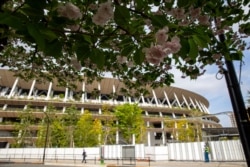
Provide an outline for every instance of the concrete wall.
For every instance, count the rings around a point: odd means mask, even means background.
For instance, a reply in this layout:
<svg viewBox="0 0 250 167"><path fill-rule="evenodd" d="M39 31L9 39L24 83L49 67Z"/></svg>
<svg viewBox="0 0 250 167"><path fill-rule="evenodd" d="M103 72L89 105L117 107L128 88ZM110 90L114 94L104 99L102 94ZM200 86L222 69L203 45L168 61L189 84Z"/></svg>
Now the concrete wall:
<svg viewBox="0 0 250 167"><path fill-rule="evenodd" d="M191 143L170 143L166 146L158 146L146 147L142 144L134 145L135 151L135 158L139 160L142 159L149 159L155 161L167 160L184 161L204 161L204 148L205 142L195 142ZM211 161L245 161L245 158L241 143L239 140L232 140L228 141L216 141L208 142L210 150L209 156ZM36 159L43 160L44 148L6 148L4 149L0 149L0 159L8 160L15 159ZM82 160L82 152L83 148L47 148L45 154L45 159L53 159L57 160L61 159L78 160ZM105 145L107 146L102 146L102 150L104 155L104 159L122 159L123 157L122 152L124 145ZM96 160L100 160L101 156L101 147L95 147L93 148L84 148L87 153L87 159Z"/></svg>
<svg viewBox="0 0 250 167"><path fill-rule="evenodd" d="M242 146L240 140L229 140L227 141L214 141L208 142L210 150L210 152L209 156L211 161L245 161L245 157ZM172 143L168 145L169 154L169 160L177 160L198 161L204 161L204 150L205 142L196 142L192 143Z"/></svg>

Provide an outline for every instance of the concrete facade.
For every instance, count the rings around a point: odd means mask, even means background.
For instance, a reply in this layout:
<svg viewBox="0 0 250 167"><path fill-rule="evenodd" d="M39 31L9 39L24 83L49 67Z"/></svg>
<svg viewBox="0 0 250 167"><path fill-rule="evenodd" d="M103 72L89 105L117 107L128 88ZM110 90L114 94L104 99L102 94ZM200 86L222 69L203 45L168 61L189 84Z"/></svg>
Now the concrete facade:
<svg viewBox="0 0 250 167"><path fill-rule="evenodd" d="M76 88L72 89L65 87L59 87L57 81L49 82L42 82L35 80L26 81L18 77L15 77L13 73L7 70L1 69L0 74L0 142L7 144L13 142L13 137L12 132L14 128L13 124L21 111L27 108L28 104L33 110L33 115L38 119L42 119L44 114L46 111L48 104L52 104L58 110L58 114L64 114L66 108L74 104L83 115L85 110L89 110L95 118L102 118L102 106L107 104L112 107L127 103L131 104L136 103L142 108L143 112L142 116L147 127L147 137L145 146L166 145L171 138L171 134L174 129L170 128L165 128L164 121L166 117L174 119L183 118L192 118L191 111L195 110L201 113L209 114L209 101L200 95L190 91L175 87L166 86L153 89L148 86L144 86L150 93L146 95L134 96L133 94L125 95L122 91L125 87L123 83L117 79L105 78L100 81L95 81L90 84L86 82L76 82ZM214 116L207 118L199 118L199 125L203 128L212 128L221 127L218 118ZM116 143L119 144L119 135L117 135ZM36 124L33 129L37 129Z"/></svg>

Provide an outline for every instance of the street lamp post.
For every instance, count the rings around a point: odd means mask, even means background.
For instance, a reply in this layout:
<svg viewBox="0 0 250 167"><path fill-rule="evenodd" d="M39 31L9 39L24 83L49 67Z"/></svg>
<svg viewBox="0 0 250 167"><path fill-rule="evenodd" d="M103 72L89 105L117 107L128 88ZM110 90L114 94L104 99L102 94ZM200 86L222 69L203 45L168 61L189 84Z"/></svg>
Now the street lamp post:
<svg viewBox="0 0 250 167"><path fill-rule="evenodd" d="M244 102L239 85L232 62L228 61L226 61L226 63L228 70L224 70L224 72L230 97L232 105L234 112L236 123L239 131L240 137L245 155L246 161L248 165L248 167L250 167L250 142L249 144L250 136L249 132L250 130L250 119L247 112Z"/></svg>
<svg viewBox="0 0 250 167"><path fill-rule="evenodd" d="M45 112L44 113L47 119L47 123L46 134L44 144L43 159L42 163L43 162L44 165L45 159L46 150L48 141L48 135L50 122L48 114Z"/></svg>
<svg viewBox="0 0 250 167"><path fill-rule="evenodd" d="M236 121L238 128L245 156L248 167L250 167L250 142L249 144L250 136L250 132L249 134L250 128L250 119L247 112L242 95L241 91L236 74L232 60L226 60L225 63L227 70L223 68L223 73L224 73L229 94L234 112ZM224 34L219 34L219 39L222 44L226 44L225 43L226 38ZM227 54L231 54L229 51Z"/></svg>

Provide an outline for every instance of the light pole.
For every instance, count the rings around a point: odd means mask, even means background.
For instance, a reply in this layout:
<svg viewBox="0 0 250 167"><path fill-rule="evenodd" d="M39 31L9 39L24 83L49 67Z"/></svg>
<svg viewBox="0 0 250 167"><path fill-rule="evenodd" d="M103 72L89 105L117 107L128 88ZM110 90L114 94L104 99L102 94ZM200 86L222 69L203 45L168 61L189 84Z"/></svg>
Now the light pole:
<svg viewBox="0 0 250 167"><path fill-rule="evenodd" d="M46 133L44 144L43 159L43 161L42 161L44 165L45 160L46 148L47 148L48 138L48 134L49 130L50 120L48 115L45 111L44 113L46 117L47 120L47 124Z"/></svg>
<svg viewBox="0 0 250 167"><path fill-rule="evenodd" d="M244 102L236 73L234 67L232 60L225 60L226 69L223 68L222 71L225 76L225 78L228 90L236 120L237 126L239 133L245 156L248 167L250 167L250 142L249 144L250 136L250 132L249 134L250 128L250 119L246 108ZM220 42L224 45L225 45L226 38L224 34L220 34L219 37ZM226 54L231 58L231 53L229 50Z"/></svg>

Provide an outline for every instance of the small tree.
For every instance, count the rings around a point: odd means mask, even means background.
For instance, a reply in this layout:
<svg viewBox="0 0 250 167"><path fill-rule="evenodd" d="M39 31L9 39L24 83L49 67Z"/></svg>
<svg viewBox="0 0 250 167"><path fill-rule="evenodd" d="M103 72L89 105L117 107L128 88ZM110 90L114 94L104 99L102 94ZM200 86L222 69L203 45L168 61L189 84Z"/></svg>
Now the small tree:
<svg viewBox="0 0 250 167"><path fill-rule="evenodd" d="M166 118L165 121L165 127L172 130L171 137L172 135L173 139L184 142L189 142L196 141L197 135L199 135L197 131L196 123L194 123L187 120L189 119L184 118L176 119Z"/></svg>
<svg viewBox="0 0 250 167"><path fill-rule="evenodd" d="M27 108L19 113L20 123L18 123L15 125L15 129L14 134L16 136L15 140L16 140L15 144L13 144L13 147L21 147L30 146L34 146L34 140L35 130L33 130L31 125L34 125L35 123L35 119L33 115L29 105L28 104Z"/></svg>
<svg viewBox="0 0 250 167"><path fill-rule="evenodd" d="M70 107L66 108L65 114L66 113L63 118L64 124L66 127L67 125L67 129L69 133L67 133L67 137L69 141L69 147L73 147L74 145L74 133L77 123L79 119L80 113L74 105L73 105Z"/></svg>
<svg viewBox="0 0 250 167"><path fill-rule="evenodd" d="M137 143L139 142L143 142L143 137L142 137L145 133L145 124L141 114L142 112L141 108L139 108L137 104L125 104L123 105L117 106L115 109L115 115L118 121L118 125L117 126L120 133L123 138L127 143L131 143L132 141L132 136L135 135L135 139Z"/></svg>
<svg viewBox="0 0 250 167"><path fill-rule="evenodd" d="M75 146L78 147L90 147L99 145L99 138L100 134L96 133L96 132L94 129L93 119L91 113L88 112L90 111L85 111L83 115L80 118L78 122L77 121L76 129L74 132L74 138Z"/></svg>
<svg viewBox="0 0 250 167"><path fill-rule="evenodd" d="M97 134L98 136L98 144L99 146L102 142L103 144L103 139L102 135L103 137L103 132L102 125L101 121L97 119L96 118L93 122L93 126L92 131L93 134Z"/></svg>
<svg viewBox="0 0 250 167"><path fill-rule="evenodd" d="M102 121L103 123L103 142L104 146L106 144L114 144L115 142L115 134L117 129L116 126L115 122L116 118L115 118L113 113L110 110L109 106L105 105L102 108L102 114L104 117Z"/></svg>
<svg viewBox="0 0 250 167"><path fill-rule="evenodd" d="M205 113L201 112L200 112L197 110L192 110L190 113L190 115L193 119L194 120L193 123L194 121L193 125L195 133L195 139L196 141L200 141L200 140L202 137L201 123L202 124L201 116L205 115Z"/></svg>
<svg viewBox="0 0 250 167"><path fill-rule="evenodd" d="M40 125L37 135L36 146L39 147L44 147L45 142L46 138L46 136L48 137L48 141L49 141L48 145L52 145L50 143L50 133L51 129L48 129L48 131L47 131L47 127L51 125L51 124L56 118L56 110L54 106L50 105L48 105L47 109L44 114L44 116Z"/></svg>
<svg viewBox="0 0 250 167"><path fill-rule="evenodd" d="M178 137L177 137L179 141L186 142L194 141L195 137L195 134L193 125L186 120L187 119L181 119L183 120L178 120L177 123L177 133Z"/></svg>
<svg viewBox="0 0 250 167"><path fill-rule="evenodd" d="M50 143L51 147L67 147L69 145L69 141L67 137L67 128L64 126L62 121L58 118L56 119L54 119L52 123L51 121L51 128L50 139Z"/></svg>

